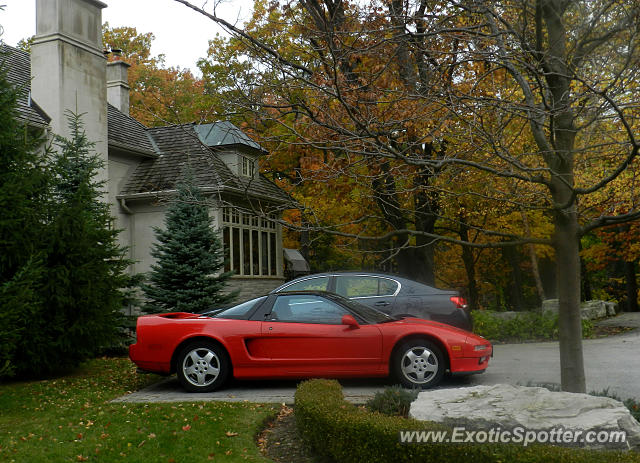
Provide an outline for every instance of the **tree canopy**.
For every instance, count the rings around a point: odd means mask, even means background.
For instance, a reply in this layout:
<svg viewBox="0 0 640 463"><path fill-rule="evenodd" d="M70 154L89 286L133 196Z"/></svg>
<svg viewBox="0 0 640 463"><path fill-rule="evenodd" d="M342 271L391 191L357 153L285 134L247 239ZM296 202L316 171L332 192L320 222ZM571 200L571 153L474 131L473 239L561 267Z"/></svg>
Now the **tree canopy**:
<svg viewBox="0 0 640 463"><path fill-rule="evenodd" d="M528 244L547 247L555 263L560 311L560 337L563 389L585 391L579 306L581 285L580 238L602 227L625 223L640 216L635 185L637 176L638 36L640 13L635 2L553 0L404 2L400 1L349 3L338 0L307 0L286 3L257 1L253 18L243 29L185 0L176 0L224 26L233 36L221 47L212 48L203 72L228 63L234 83L225 94L274 154L268 165L294 184L302 199L324 197L328 205L307 201L297 229L326 231L366 249L387 249L401 272L425 281L433 281L434 246L446 250L458 244L469 252L464 265L476 263L478 253Z"/></svg>

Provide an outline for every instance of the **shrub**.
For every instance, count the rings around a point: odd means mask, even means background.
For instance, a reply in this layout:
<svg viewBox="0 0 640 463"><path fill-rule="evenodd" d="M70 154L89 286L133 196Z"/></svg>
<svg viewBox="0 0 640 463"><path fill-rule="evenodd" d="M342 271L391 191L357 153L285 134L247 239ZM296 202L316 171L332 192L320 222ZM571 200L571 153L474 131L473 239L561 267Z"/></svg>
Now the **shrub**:
<svg viewBox="0 0 640 463"><path fill-rule="evenodd" d="M381 392L376 392L375 396L366 403L366 406L369 410L390 416L395 416L408 417L411 404L417 397L419 391L415 390L410 391L399 386L386 388Z"/></svg>
<svg viewBox="0 0 640 463"><path fill-rule="evenodd" d="M539 445L525 447L513 444L462 444L440 443L400 444L399 431L450 431L451 429L439 424L372 413L344 401L341 388L336 380L313 380L300 383L295 395L295 410L296 424L301 437L319 454L342 463L413 462L448 463L452 461L471 461L475 463L502 462L552 463L556 462L571 463L640 462L640 454L633 452L611 451L594 451Z"/></svg>
<svg viewBox="0 0 640 463"><path fill-rule="evenodd" d="M499 341L553 340L558 339L559 334L558 323L558 315L548 312L523 312L518 314L513 318L507 319L496 316L494 312L490 311L474 311L473 316L475 333L487 339ZM590 337L593 332L593 324L588 320L582 320L583 337Z"/></svg>

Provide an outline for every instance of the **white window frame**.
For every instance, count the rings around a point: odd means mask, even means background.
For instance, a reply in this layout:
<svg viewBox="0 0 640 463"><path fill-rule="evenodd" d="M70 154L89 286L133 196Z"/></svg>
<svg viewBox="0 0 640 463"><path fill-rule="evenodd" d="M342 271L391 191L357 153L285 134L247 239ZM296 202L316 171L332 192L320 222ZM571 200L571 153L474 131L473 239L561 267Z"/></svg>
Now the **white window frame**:
<svg viewBox="0 0 640 463"><path fill-rule="evenodd" d="M232 270L236 276L251 277L273 278L282 276L282 268L280 238L280 232L276 215L270 214L267 218L245 213L233 207L224 207L222 211L223 241L227 263L224 271ZM254 273L254 232L257 232L258 243L257 247L258 257L258 272ZM249 256L245 256L245 230L248 231L249 245L248 243ZM233 229L238 229L237 237L239 244L235 246ZM236 250L239 255L237 259L240 267L235 269L234 263ZM246 258L248 261L249 274L245 272ZM275 259L275 273L273 272L272 263ZM263 251L266 246L266 262L264 262L265 252ZM267 273L263 273L266 265Z"/></svg>
<svg viewBox="0 0 640 463"><path fill-rule="evenodd" d="M250 157L246 156L240 155L240 175L251 178L255 177L256 168L254 159Z"/></svg>

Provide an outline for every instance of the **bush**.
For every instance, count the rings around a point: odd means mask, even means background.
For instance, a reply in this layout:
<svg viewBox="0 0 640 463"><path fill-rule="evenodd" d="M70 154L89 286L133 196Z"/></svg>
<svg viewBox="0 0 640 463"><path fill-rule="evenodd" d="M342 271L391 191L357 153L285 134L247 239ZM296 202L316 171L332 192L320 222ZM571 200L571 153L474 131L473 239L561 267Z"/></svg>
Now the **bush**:
<svg viewBox="0 0 640 463"><path fill-rule="evenodd" d="M383 392L376 392L375 396L366 403L366 407L371 411L390 416L395 416L408 417L411 404L417 397L419 391L415 390L411 391L398 386L388 387Z"/></svg>
<svg viewBox="0 0 640 463"><path fill-rule="evenodd" d="M517 314L514 318L508 319L501 318L495 315L494 311L473 311L474 330L475 333L487 339L495 341L515 341L538 340L557 340L559 335L558 322L558 315L548 312L524 312ZM590 337L593 332L593 325L591 321L587 320L582 320L583 337Z"/></svg>
<svg viewBox="0 0 640 463"><path fill-rule="evenodd" d="M471 461L475 463L504 462L551 463L556 462L571 463L640 462L640 454L634 452L612 451L594 451L539 445L525 447L513 444L462 444L440 443L400 444L399 431L450 431L450 428L434 423L377 414L344 401L341 388L336 380L313 380L300 383L295 395L295 413L297 429L304 441L318 453L341 463L412 462L448 463L452 461Z"/></svg>

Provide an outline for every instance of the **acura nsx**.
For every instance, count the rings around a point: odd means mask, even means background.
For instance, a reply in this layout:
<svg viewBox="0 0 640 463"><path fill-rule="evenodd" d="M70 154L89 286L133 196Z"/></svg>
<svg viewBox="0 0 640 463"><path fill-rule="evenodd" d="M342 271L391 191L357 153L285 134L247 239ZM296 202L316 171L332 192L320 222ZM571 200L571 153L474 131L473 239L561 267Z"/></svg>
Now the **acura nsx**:
<svg viewBox="0 0 640 463"><path fill-rule="evenodd" d="M392 317L375 309L335 294L321 291L296 291L269 294L232 307L199 314L181 312L141 316L137 322L137 342L129 347L130 359L142 370L164 374L176 373L181 384L187 391L206 392L220 388L229 377L242 379L382 377L391 376L406 387L428 388L437 385L445 373L456 374L482 373L487 367L492 351L490 342L470 332L434 321L403 317Z"/></svg>

